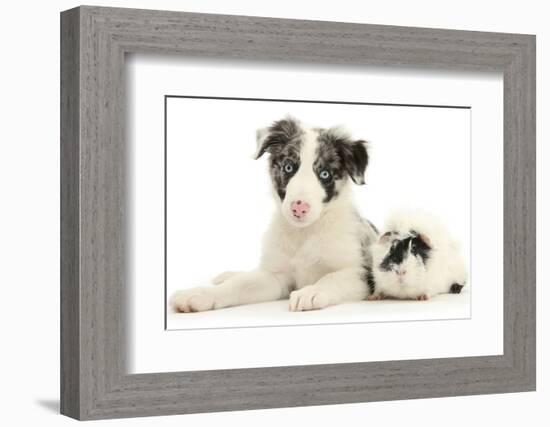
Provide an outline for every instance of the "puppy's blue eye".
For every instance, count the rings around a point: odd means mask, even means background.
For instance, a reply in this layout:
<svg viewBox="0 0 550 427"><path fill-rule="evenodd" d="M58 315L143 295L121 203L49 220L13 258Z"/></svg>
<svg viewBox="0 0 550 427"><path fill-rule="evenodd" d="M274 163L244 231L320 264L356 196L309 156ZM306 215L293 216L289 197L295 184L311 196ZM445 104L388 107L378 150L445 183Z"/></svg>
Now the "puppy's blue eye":
<svg viewBox="0 0 550 427"><path fill-rule="evenodd" d="M319 173L319 177L324 180L326 180L330 179L330 174L327 170L323 170Z"/></svg>
<svg viewBox="0 0 550 427"><path fill-rule="evenodd" d="M294 169L293 165L289 163L286 163L283 168L286 173L292 173Z"/></svg>

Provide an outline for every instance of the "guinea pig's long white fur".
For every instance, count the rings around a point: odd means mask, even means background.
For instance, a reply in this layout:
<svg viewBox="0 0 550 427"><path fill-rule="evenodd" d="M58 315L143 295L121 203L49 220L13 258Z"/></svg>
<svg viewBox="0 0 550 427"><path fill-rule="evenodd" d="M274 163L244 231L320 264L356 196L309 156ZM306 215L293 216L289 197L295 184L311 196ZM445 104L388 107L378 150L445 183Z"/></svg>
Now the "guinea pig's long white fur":
<svg viewBox="0 0 550 427"><path fill-rule="evenodd" d="M374 282L374 291L371 299L378 299L382 297L388 297L402 299L426 299L442 293L458 293L467 282L467 270L461 252L460 244L454 240L444 226L431 216L422 212L397 211L388 218L385 229L381 234L379 240L371 246L373 261L372 270ZM430 248L427 259L423 261L420 256L409 255L399 274L395 271L382 268L382 264L390 249L393 239L400 239L411 236L411 232L417 233L427 241ZM383 237L386 232L393 232L390 236Z"/></svg>

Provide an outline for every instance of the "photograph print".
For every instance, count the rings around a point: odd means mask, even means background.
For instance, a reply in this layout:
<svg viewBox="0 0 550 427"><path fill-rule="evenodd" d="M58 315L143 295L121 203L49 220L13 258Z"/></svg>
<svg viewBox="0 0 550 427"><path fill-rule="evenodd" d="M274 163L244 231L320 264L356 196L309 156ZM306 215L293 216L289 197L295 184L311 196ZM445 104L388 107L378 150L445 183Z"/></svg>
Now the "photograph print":
<svg viewBox="0 0 550 427"><path fill-rule="evenodd" d="M420 105L289 99L227 98L175 95L165 95L165 284L167 329L198 329L455 319L469 319L472 287L470 273L470 107L460 106Z"/></svg>

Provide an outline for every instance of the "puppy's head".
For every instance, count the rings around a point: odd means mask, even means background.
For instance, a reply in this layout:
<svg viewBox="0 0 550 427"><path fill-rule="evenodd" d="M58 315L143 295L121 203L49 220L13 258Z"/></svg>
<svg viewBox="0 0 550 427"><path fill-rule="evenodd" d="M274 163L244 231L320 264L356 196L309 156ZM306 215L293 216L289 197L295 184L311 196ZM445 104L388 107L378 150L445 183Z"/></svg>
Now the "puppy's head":
<svg viewBox="0 0 550 427"><path fill-rule="evenodd" d="M269 127L257 131L257 149L254 158L259 159L264 153L269 153L269 169L274 191L284 217L293 225L304 228L319 219L327 207L335 201L348 183L350 179L357 184L364 184L364 175L368 162L368 157L365 141L352 139L339 128L324 129L303 127L297 120L289 117L275 122Z"/></svg>

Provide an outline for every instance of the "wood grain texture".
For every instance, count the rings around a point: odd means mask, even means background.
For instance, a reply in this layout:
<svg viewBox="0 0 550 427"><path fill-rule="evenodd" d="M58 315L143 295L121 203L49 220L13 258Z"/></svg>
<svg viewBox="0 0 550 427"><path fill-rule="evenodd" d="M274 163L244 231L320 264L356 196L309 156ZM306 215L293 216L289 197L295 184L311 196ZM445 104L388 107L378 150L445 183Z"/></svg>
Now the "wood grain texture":
<svg viewBox="0 0 550 427"><path fill-rule="evenodd" d="M60 377L61 395L61 412L76 418L80 413L80 363L79 326L80 322L79 253L79 101L80 92L79 79L79 10L67 11L61 22L61 62L60 66L61 76L61 108L60 113L61 121L60 138L61 136L60 162L62 166L60 180L61 192L60 221L61 239L60 243L61 255L60 275L61 279L61 293L60 297L61 319L60 349L61 361Z"/></svg>
<svg viewBox="0 0 550 427"><path fill-rule="evenodd" d="M61 174L62 288L62 366L61 391L62 413L78 419L93 419L296 406L535 390L535 36L461 31L156 11L89 7L85 6L62 13ZM125 368L126 333L125 314L128 236L125 212L127 208L125 118L124 54L128 53L174 54L194 57L291 62L295 65L316 63L350 67L378 65L447 69L501 71L504 76L504 354L500 356L245 369L212 371L127 375Z"/></svg>

